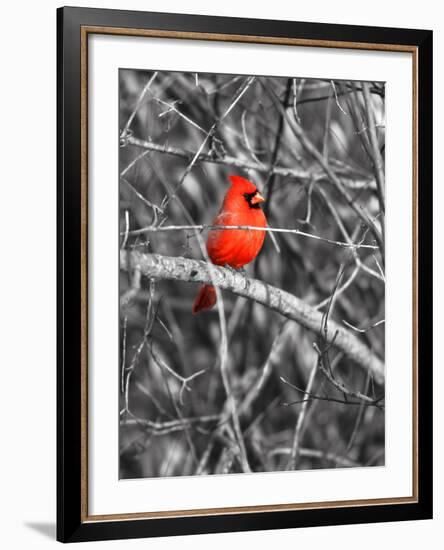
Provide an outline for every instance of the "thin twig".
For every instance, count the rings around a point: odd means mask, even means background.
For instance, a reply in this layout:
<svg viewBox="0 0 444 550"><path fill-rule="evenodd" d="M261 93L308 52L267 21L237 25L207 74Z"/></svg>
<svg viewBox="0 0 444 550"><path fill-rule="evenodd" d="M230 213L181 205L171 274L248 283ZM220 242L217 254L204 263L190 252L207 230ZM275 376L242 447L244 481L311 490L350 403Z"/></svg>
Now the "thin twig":
<svg viewBox="0 0 444 550"><path fill-rule="evenodd" d="M326 162L329 162L329 145L330 131L332 111L332 95L330 92L330 96L327 102L326 107L326 113L324 131L324 136L323 143L322 154Z"/></svg>
<svg viewBox="0 0 444 550"><path fill-rule="evenodd" d="M377 266L382 279L384 282L385 284L385 275L383 270L376 256L377 255L373 255L373 257Z"/></svg>
<svg viewBox="0 0 444 550"><path fill-rule="evenodd" d="M247 112L245 109L241 117L241 124L244 142L250 154L254 161L261 165L263 165L262 161L260 161L256 155L250 143L247 132L245 119L246 117Z"/></svg>
<svg viewBox="0 0 444 550"><path fill-rule="evenodd" d="M126 246L126 244L128 239L129 231L129 212L126 208L125 213L125 229L123 242L122 242L121 247L123 250Z"/></svg>
<svg viewBox="0 0 444 550"><path fill-rule="evenodd" d="M307 410L308 405L308 401L305 401L302 405L297 421L295 429L291 451L287 467L288 470L294 470L295 468L300 446L300 438ZM306 388L306 392L310 393L313 386L314 381L316 374L319 360L316 357L316 361L311 370L307 384Z"/></svg>
<svg viewBox="0 0 444 550"><path fill-rule="evenodd" d="M332 79L331 81L331 85L334 93L336 104L342 113L348 116L348 114L343 108L340 103L338 98L338 94L335 83ZM348 92L343 92L345 93L339 94L342 95Z"/></svg>
<svg viewBox="0 0 444 550"><path fill-rule="evenodd" d="M183 113L173 104L171 104L157 97L153 97L154 100L159 103L168 107L168 111L164 111L163 113L160 113L159 117L161 117L168 113L172 111L176 113L181 118L185 120L185 121L196 129L205 134L207 133L205 129L200 126L195 122Z"/></svg>
<svg viewBox="0 0 444 550"><path fill-rule="evenodd" d="M152 75L143 89L131 114L130 115L126 124L121 134L121 139L125 139L127 135L129 127L130 127L135 116L139 108L143 101L143 100L151 85L157 76L158 72L156 70Z"/></svg>
<svg viewBox="0 0 444 550"><path fill-rule="evenodd" d="M150 283L150 298L148 302L144 330L142 339L141 339L130 364L126 369L125 388L124 387L125 409L126 413L131 414L129 406L129 392L131 380L133 374L143 349L146 344L149 335L152 329L155 319L155 313L153 304L154 290L154 283ZM140 273L140 270L136 269L136 272Z"/></svg>
<svg viewBox="0 0 444 550"><path fill-rule="evenodd" d="M128 232L132 236L152 232L180 231L189 230L197 231L212 230L244 230L263 231L271 233L282 233L298 235L317 240L345 248L357 249L361 248L377 250L378 246L370 244L356 244L349 242L338 241L305 232L298 229L277 228L269 227L261 227L246 225L221 225L200 224L196 225L181 225L159 226L152 225L139 229Z"/></svg>
<svg viewBox="0 0 444 550"><path fill-rule="evenodd" d="M374 114L369 88L369 83L363 81L362 86L363 94L366 110L369 137L371 148L372 158L376 179L381 211L385 212L385 180L382 157L380 152L376 129Z"/></svg>
<svg viewBox="0 0 444 550"><path fill-rule="evenodd" d="M338 287L336 294L336 296L338 296L344 292L352 283L358 274L359 270L359 266L356 266L348 278L342 285ZM330 296L319 303L314 307L317 309L321 309L330 302Z"/></svg>
<svg viewBox="0 0 444 550"><path fill-rule="evenodd" d="M303 147L320 165L332 183L348 204L362 220L366 225L370 227L382 251L384 248L384 241L379 230L374 222L364 210L362 206L357 204L351 196L343 183L330 167L321 154L313 144L297 121L293 120L288 116L284 107L273 89L267 81L262 78L261 82L275 106L277 110L281 112L285 118L291 130Z"/></svg>
<svg viewBox="0 0 444 550"><path fill-rule="evenodd" d="M307 398L290 402L283 403L284 406L291 406L297 404L301 404L315 400L325 401L347 405L358 405L371 406L381 408L377 401L370 402L365 402L361 400L356 401L334 398L330 396L324 396L315 394L302 389L291 383L281 376L280 378L283 383L289 386L299 392L307 396Z"/></svg>
<svg viewBox="0 0 444 550"><path fill-rule="evenodd" d="M292 85L293 83L293 112L296 119L299 123L301 122L298 111L297 107L301 102L297 101L298 92L297 87L297 79L293 77ZM303 85L304 80L303 78L301 84Z"/></svg>
<svg viewBox="0 0 444 550"><path fill-rule="evenodd" d="M239 408L239 412L242 413L250 408L257 398L264 387L272 372L273 364L277 364L277 357L276 357L278 349L282 349L282 344L287 335L286 329L288 325L288 321L284 321L274 339L269 353L262 369L260 373L251 388L246 394Z"/></svg>
<svg viewBox="0 0 444 550"><path fill-rule="evenodd" d="M225 119L249 88L254 81L256 77L249 77L240 87L234 97L230 104L221 117L214 122L206 134L206 135L200 146L187 166L177 185L168 199L164 206L175 197L190 172L197 161L209 139L213 137L219 124Z"/></svg>
<svg viewBox="0 0 444 550"><path fill-rule="evenodd" d="M348 388L341 382L336 379L323 364L323 358L325 354L325 350L324 352L320 350L316 343L314 343L313 346L316 351L321 359L319 366L320 369L332 385L340 392L346 396L350 396L355 398L370 405L373 405L379 408L383 409L383 406L379 403L385 397L383 396L377 399L373 399L359 391L355 391ZM348 399L344 401L349 402Z"/></svg>
<svg viewBox="0 0 444 550"><path fill-rule="evenodd" d="M127 316L124 317L123 330L122 352L121 371L121 391L123 394L124 390L125 384L124 382L125 378L126 354L126 349L127 327Z"/></svg>
<svg viewBox="0 0 444 550"><path fill-rule="evenodd" d="M371 325L364 328L359 328L344 320L343 321L344 324L353 330L360 333L365 333L370 330L384 323L385 323L385 319L382 319Z"/></svg>
<svg viewBox="0 0 444 550"><path fill-rule="evenodd" d="M153 203L147 199L140 193L137 190L127 179L121 176L121 179L144 204L150 208L153 212L153 219L152 226L158 226L158 216L164 214L164 209L161 207ZM128 233L131 234L131 232Z"/></svg>
<svg viewBox="0 0 444 550"><path fill-rule="evenodd" d="M189 382L205 372L205 368L200 370L187 377L183 377L175 371L154 351L152 341L149 347L152 358L153 357L154 361L160 368L165 370L171 375L179 381L181 385L179 392L179 401L183 406L183 394L185 390L190 391Z"/></svg>
<svg viewBox="0 0 444 550"><path fill-rule="evenodd" d="M138 426L151 432L155 433L155 435L163 435L178 431L182 431L195 424L218 422L220 418L219 415L205 415L207 416L185 417L175 420L160 422L153 421L151 420L132 417L120 420L120 426L127 427Z"/></svg>
<svg viewBox="0 0 444 550"><path fill-rule="evenodd" d="M219 317L220 333L221 333L220 344L220 368L222 380L227 397L227 401L236 435L242 465L244 472L251 472L241 431L239 421L236 402L232 392L227 370L228 352L228 342L225 311L223 305L222 293L216 284L216 304ZM188 210L180 199L173 192L168 182L162 177L151 160L151 164L157 176L165 188L169 196L169 200L175 197L186 219L191 225L195 225L194 221ZM215 269L211 264L205 244L199 231L195 230L196 235L201 253L208 262L208 268L209 282L212 283L215 279Z"/></svg>
<svg viewBox="0 0 444 550"><path fill-rule="evenodd" d="M144 150L131 161L120 173L120 177L123 179L124 176L130 171L132 167L136 165L138 161L142 159L146 156L152 152L148 149L147 149L145 150Z"/></svg>
<svg viewBox="0 0 444 550"><path fill-rule="evenodd" d="M300 448L299 452L300 456L327 460L337 464L338 465L348 467L357 467L361 465L356 462L346 458L336 455L333 453L320 451L320 450L304 448ZM268 457L280 454L290 454L292 450L291 448L283 447L278 447L268 452Z"/></svg>
<svg viewBox="0 0 444 550"><path fill-rule="evenodd" d="M267 164L261 164L228 155L219 156L201 151L195 162L204 162L222 165L245 170L253 170L260 173L269 173L271 167ZM127 143L147 150L179 157L191 162L194 157L193 153L178 147L167 145L163 145L132 136L127 137ZM301 181L330 181L326 177L324 171L316 171L304 170L280 166L273 167L273 173L282 176L292 177ZM344 176L343 181L344 186L353 189L359 189L370 184L368 179L353 178Z"/></svg>
<svg viewBox="0 0 444 550"><path fill-rule="evenodd" d="M353 446L355 441L361 424L366 410L365 406L360 406L353 430L352 434L349 440L344 454L348 455ZM366 378L364 386L364 394L368 394L370 379L371 377L368 371Z"/></svg>

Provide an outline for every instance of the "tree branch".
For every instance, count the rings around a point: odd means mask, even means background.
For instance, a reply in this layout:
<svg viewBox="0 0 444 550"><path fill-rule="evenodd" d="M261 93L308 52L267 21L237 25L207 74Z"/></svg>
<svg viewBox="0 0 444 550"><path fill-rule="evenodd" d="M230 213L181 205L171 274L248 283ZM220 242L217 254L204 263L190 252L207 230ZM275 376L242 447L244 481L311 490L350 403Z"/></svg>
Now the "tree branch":
<svg viewBox="0 0 444 550"><path fill-rule="evenodd" d="M362 220L372 231L381 250L382 254L384 250L384 239L374 221L363 208L363 207L356 203L354 199L349 193L341 179L337 176L325 160L322 155L308 137L301 126L287 114L286 110L280 101L275 92L268 82L262 79L261 81L278 111L282 113L290 129L307 153L316 160L337 190L342 196L348 204Z"/></svg>
<svg viewBox="0 0 444 550"><path fill-rule="evenodd" d="M145 276L152 279L169 279L187 282L196 282L215 285L222 289L229 290L236 294L253 300L271 309L313 331L318 334L322 328L322 320L323 314L307 304L296 296L258 280L248 278L238 272L212 264L211 268L207 262L180 257L172 257L155 254L145 254L135 251L122 251L120 253L120 266L122 270L137 269ZM383 384L385 376L384 371L384 365L381 360L370 351L368 347L359 340L357 336L330 319L326 336L326 343L333 342L335 346L356 363L371 372L376 382Z"/></svg>
<svg viewBox="0 0 444 550"><path fill-rule="evenodd" d="M254 170L257 172L267 174L271 172L281 176L291 176L303 181L323 181L326 179L324 171L313 171L287 167L283 166L272 166L268 164L251 161L246 160L228 155L219 156L209 153L202 152L197 156L196 161L223 165L246 170ZM153 151L179 157L188 161L192 161L195 153L186 150L178 147L160 144L138 138L133 136L126 137L127 144L142 148L146 151ZM361 179L344 174L343 177L345 186L351 189L359 189L368 185L375 186L375 181L364 178Z"/></svg>
<svg viewBox="0 0 444 550"><path fill-rule="evenodd" d="M371 148L371 157L373 162L375 174L380 205L382 212L385 212L385 179L383 161L382 156L380 152L376 128L375 118L370 95L370 85L364 82L362 86L367 118L369 137Z"/></svg>
<svg viewBox="0 0 444 550"><path fill-rule="evenodd" d="M176 225L164 226L152 224L153 225L130 231L126 230L120 233L123 236L133 236L148 233L175 231L183 231L192 230L196 231L213 230L240 230L261 231L269 233L281 233L298 235L324 242L344 248L350 248L354 250L362 248L376 250L378 250L378 246L370 244L356 243L352 243L349 238L349 242L338 241L319 236L314 234L310 234L297 229L285 228L263 227L247 225L207 225L203 224L195 225ZM125 248L122 244L121 248Z"/></svg>

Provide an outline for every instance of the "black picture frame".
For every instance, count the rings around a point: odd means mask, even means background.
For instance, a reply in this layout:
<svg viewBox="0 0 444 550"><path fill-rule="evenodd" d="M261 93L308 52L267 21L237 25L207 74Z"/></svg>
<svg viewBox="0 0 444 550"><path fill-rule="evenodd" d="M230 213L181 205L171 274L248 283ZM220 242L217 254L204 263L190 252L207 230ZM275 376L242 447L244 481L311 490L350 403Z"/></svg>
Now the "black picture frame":
<svg viewBox="0 0 444 550"><path fill-rule="evenodd" d="M422 30L231 18L176 14L65 7L57 10L57 126L58 138L57 161L58 196L57 200L58 306L57 340L58 344L57 397L58 406L57 425L57 540L67 542L255 530L424 519L432 518L432 195L432 31ZM291 510L195 515L187 517L171 517L89 521L82 509L82 487L86 483L82 469L82 408L85 398L81 384L80 368L85 347L82 325L81 235L82 229L81 204L82 155L81 140L81 30L83 26L128 29L153 29L166 31L220 34L240 35L262 37L291 38L320 41L413 46L417 52L417 226L417 353L419 360L417 382L417 425L418 489L416 502Z"/></svg>

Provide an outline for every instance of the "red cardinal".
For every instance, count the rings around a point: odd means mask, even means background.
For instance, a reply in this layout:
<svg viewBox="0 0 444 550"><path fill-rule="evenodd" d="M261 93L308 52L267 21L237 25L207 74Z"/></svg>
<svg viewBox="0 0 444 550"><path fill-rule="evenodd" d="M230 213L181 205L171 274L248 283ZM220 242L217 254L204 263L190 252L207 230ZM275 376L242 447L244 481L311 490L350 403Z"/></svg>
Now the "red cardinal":
<svg viewBox="0 0 444 550"><path fill-rule="evenodd" d="M261 250L265 236L265 231L259 231L244 229L235 230L227 229L214 229L209 231L206 248L210 259L214 264L223 266L228 265L235 269L240 268L254 260ZM267 227L267 220L259 204L265 200L251 181L239 176L228 176L232 184L226 194L220 212L213 221L212 226L244 226ZM196 314L200 311L210 309L216 304L216 292L214 286L208 285L202 285L193 304L192 313Z"/></svg>

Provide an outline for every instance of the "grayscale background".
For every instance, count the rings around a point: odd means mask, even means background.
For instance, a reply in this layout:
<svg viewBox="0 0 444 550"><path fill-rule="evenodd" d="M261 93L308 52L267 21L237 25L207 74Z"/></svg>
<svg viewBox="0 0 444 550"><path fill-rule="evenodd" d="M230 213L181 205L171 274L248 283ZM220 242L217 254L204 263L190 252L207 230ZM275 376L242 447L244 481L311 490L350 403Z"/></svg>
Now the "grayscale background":
<svg viewBox="0 0 444 550"><path fill-rule="evenodd" d="M206 230L158 230L170 226L211 224L229 185L227 175L236 174L252 179L267 200L264 206L270 228L296 229L303 233L268 233L258 258L246 267L247 274L294 295L325 314L323 322L336 321L366 345L380 361L384 361L384 187L385 89L382 83L249 76L119 70L120 210L119 246L122 251L202 259L197 233L205 240ZM226 362L227 384L221 375L221 323L217 309L192 317L191 307L198 288L197 283L150 279L120 264L120 363L116 369L120 388L119 427L120 478L200 475L384 465L384 382L323 340L322 331L310 331L267 307L223 291L228 347ZM295 123L301 134L297 138L288 121Z"/></svg>

